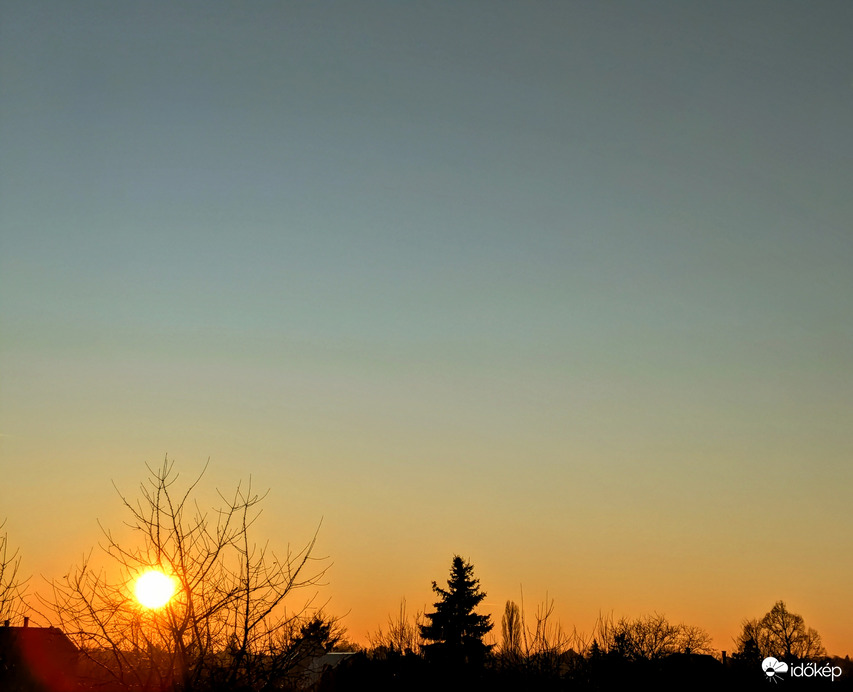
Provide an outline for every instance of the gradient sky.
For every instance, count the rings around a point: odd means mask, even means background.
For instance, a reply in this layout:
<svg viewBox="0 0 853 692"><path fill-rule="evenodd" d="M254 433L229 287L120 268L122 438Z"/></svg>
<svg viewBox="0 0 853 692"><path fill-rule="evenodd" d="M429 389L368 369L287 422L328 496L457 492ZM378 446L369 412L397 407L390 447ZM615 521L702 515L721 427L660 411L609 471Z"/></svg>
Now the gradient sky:
<svg viewBox="0 0 853 692"><path fill-rule="evenodd" d="M30 574L61 577L99 538L96 520L117 527L123 516L111 480L129 494L167 454L189 478L210 458L208 485L229 488L251 473L255 487L271 489L261 527L274 545L305 543L322 517L318 550L332 561L323 595L357 640L377 627L405 595L412 610L431 602L430 581L446 579L454 552L471 559L496 615L523 585L527 608L550 593L564 625L590 629L599 611L631 616L654 611L709 629L718 648L729 650L742 618L761 616L780 598L821 633L830 652L853 653L853 45L853 4L839 2L149 2L0 0L0 515Z"/></svg>

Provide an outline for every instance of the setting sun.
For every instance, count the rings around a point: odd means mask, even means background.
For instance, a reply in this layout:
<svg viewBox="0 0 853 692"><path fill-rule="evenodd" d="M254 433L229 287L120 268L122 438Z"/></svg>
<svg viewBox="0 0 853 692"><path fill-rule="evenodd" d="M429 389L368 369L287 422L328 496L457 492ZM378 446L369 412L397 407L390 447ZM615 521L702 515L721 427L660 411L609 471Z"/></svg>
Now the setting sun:
<svg viewBox="0 0 853 692"><path fill-rule="evenodd" d="M154 609L160 608L167 604L176 591L175 580L158 570L149 570L140 575L135 582L134 593L140 604L147 608Z"/></svg>

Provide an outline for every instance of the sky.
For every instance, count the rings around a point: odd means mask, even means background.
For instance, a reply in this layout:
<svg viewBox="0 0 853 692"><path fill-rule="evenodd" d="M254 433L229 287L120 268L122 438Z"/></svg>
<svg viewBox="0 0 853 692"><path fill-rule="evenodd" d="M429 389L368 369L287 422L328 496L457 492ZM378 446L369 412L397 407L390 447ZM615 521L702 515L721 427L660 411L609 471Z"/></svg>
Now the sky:
<svg viewBox="0 0 853 692"><path fill-rule="evenodd" d="M124 518L115 486L128 495L168 456L188 481L208 463L205 486L230 489L243 479L270 491L258 529L273 547L305 544L322 521L316 549L329 567L321 594L361 642L406 598L410 611L431 606L430 582L446 580L454 553L471 560L497 624L506 600L553 598L563 625L589 631L599 613L632 616L653 612L706 628L726 651L744 618L762 616L779 598L820 632L830 653L853 653L853 463L853 6L848 2L322 2L145 2L0 0L0 518L36 591L98 544L100 523L119 527Z"/></svg>

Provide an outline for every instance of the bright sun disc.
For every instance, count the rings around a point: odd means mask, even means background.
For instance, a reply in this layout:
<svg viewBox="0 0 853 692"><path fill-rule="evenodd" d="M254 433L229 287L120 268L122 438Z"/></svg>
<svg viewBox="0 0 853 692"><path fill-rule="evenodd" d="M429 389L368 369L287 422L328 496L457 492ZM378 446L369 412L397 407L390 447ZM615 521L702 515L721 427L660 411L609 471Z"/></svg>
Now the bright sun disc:
<svg viewBox="0 0 853 692"><path fill-rule="evenodd" d="M143 607L154 609L160 608L167 604L175 592L175 583L173 579L160 571L150 569L137 578L134 588L135 597Z"/></svg>

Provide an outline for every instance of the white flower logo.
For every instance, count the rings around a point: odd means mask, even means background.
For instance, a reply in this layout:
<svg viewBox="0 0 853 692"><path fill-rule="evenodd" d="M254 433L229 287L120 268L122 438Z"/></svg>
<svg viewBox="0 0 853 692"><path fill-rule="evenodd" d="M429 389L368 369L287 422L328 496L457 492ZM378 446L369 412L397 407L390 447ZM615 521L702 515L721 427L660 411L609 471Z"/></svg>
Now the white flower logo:
<svg viewBox="0 0 853 692"><path fill-rule="evenodd" d="M762 663L762 669L767 677L775 682L777 678L780 674L788 672L788 665L784 662L780 661L773 657L766 657Z"/></svg>

